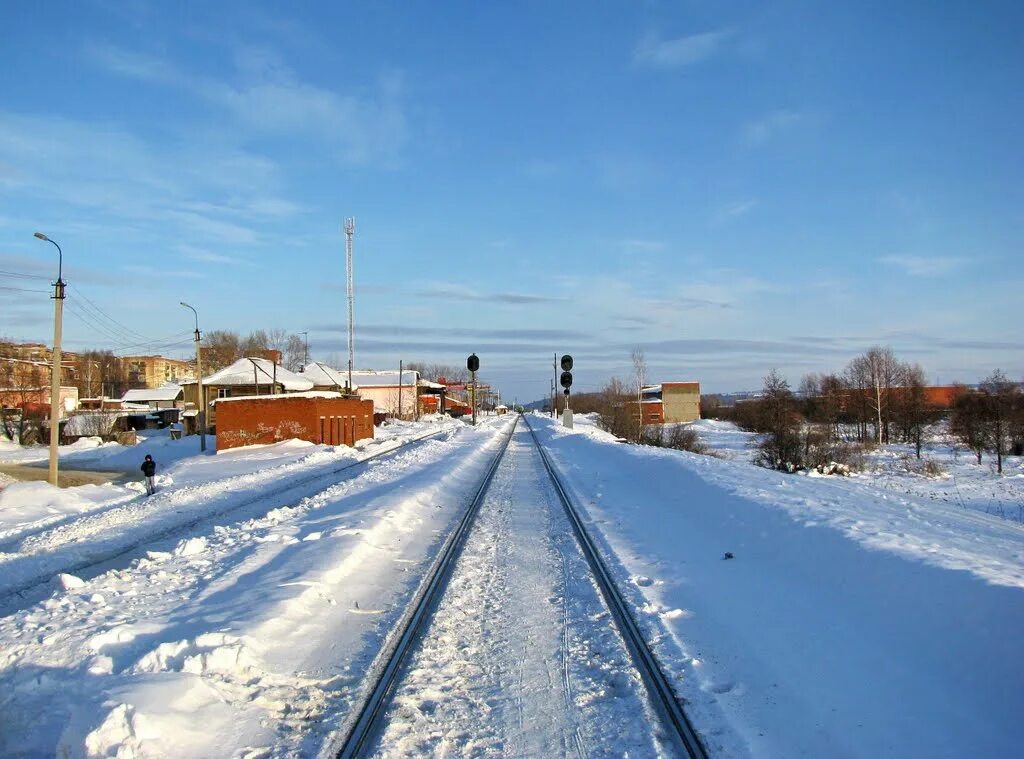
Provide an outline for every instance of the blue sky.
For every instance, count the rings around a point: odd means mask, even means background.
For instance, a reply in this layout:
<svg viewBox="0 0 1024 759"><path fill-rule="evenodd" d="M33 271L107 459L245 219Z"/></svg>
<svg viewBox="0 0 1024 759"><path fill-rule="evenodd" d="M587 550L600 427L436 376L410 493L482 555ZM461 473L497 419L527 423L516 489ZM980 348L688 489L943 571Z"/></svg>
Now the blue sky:
<svg viewBox="0 0 1024 759"><path fill-rule="evenodd" d="M31 236L39 228L63 245L69 293L64 342L69 349L165 345L164 354L188 355L191 315L177 304L186 299L198 308L203 329L308 331L312 352L321 359L346 350L342 219L356 216L357 364L378 368L409 360L461 363L471 350L480 354L484 375L521 400L546 394L552 353L573 352L579 390L597 389L611 374L629 375L631 349L644 348L652 380L700 380L708 392L755 388L773 366L795 382L807 371L837 370L871 344L891 345L900 358L921 362L934 382L975 381L997 367L1024 376L1024 338L1020 333L1024 223L1024 102L1022 98L1024 7L1017 3L623 2L537 3L160 3L96 1L7 5L0 13L0 334L25 340L52 341L52 305L45 294L56 251Z"/></svg>

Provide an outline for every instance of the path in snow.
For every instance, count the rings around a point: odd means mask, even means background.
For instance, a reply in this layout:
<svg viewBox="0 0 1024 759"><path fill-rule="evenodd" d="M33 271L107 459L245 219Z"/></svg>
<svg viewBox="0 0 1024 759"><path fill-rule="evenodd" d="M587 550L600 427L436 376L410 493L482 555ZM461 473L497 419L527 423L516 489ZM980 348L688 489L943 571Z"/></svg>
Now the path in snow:
<svg viewBox="0 0 1024 759"><path fill-rule="evenodd" d="M519 430L515 435L491 485L444 596L392 702L375 752L377 756L414 756L449 753L519 756L632 756L665 755L672 750L658 739L658 718L648 704L642 684L604 606L527 429Z"/></svg>

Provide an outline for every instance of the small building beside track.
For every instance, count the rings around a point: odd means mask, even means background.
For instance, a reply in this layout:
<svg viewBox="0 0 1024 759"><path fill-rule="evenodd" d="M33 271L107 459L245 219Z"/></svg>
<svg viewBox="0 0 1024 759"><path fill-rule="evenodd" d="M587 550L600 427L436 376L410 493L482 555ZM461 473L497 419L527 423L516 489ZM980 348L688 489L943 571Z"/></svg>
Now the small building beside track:
<svg viewBox="0 0 1024 759"><path fill-rule="evenodd" d="M346 397L336 392L311 391L280 395L218 398L210 403L217 407L217 451L248 445L272 443L290 439L297 439L330 445L354 445L356 441L374 437L373 401Z"/></svg>

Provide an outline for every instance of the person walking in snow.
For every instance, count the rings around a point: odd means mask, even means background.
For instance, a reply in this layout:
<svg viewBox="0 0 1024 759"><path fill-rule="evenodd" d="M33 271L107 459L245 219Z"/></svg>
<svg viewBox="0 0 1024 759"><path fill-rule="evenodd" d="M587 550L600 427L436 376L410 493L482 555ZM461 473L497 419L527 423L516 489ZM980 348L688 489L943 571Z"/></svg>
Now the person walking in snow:
<svg viewBox="0 0 1024 759"><path fill-rule="evenodd" d="M156 464L151 455L147 454L140 468L145 477L146 483L147 496L152 495L155 491L154 477L155 477Z"/></svg>

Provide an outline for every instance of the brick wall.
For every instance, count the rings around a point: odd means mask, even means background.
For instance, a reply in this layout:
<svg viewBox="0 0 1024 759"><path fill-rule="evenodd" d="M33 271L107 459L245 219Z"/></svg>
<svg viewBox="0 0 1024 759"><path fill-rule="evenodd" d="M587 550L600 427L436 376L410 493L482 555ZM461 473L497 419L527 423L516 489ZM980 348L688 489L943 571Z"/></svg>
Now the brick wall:
<svg viewBox="0 0 1024 759"><path fill-rule="evenodd" d="M275 396L217 403L217 450L253 444L265 444L295 438L317 443L353 445L356 440L373 437L373 402L368 400Z"/></svg>

